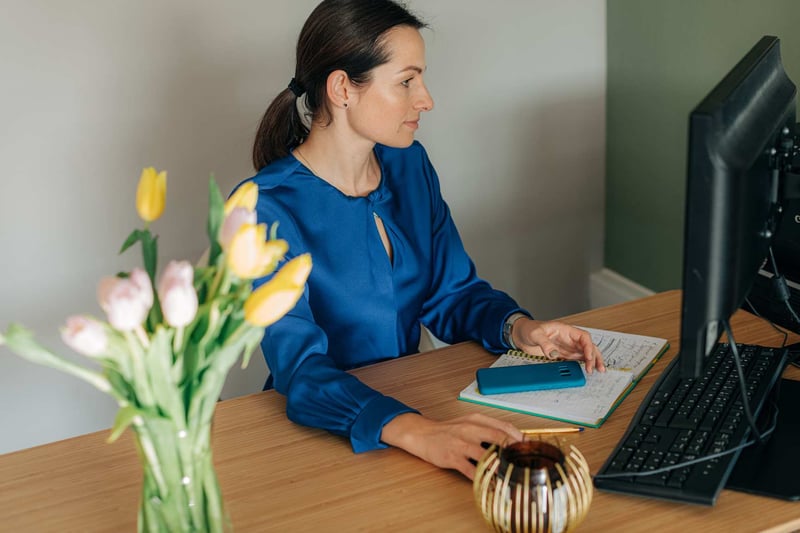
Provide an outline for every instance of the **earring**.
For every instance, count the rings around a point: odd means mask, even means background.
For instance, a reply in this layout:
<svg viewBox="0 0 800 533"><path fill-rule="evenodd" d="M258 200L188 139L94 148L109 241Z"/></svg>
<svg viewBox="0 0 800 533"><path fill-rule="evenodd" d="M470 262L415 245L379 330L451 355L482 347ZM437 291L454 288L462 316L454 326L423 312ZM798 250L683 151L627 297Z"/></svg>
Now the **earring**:
<svg viewBox="0 0 800 533"><path fill-rule="evenodd" d="M346 102L343 104L346 109L348 107L348 105Z"/></svg>

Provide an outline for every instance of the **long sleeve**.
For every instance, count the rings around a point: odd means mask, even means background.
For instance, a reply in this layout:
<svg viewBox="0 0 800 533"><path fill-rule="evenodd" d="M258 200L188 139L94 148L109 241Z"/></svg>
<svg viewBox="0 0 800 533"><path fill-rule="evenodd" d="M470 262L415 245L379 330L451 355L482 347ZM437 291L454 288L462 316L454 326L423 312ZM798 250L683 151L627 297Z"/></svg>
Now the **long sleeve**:
<svg viewBox="0 0 800 533"><path fill-rule="evenodd" d="M366 386L346 371L379 361L417 352L421 321L444 341L479 340L492 351L502 351L502 322L519 307L512 299L478 278L439 191L438 179L421 144L415 143L405 150L376 146L375 153L382 170L380 186L365 197L349 197L316 176L291 155L270 164L251 180L259 186L258 222L277 225L277 236L289 242L288 258L307 252L311 254L313 265L304 296L292 311L267 329L261 345L271 374L268 384L287 397L287 414L291 420L348 437L355 452L384 447L379 438L384 425L397 415L415 410ZM389 258L376 226L376 216L382 220L394 253ZM267 278L255 281L256 287Z"/></svg>
<svg viewBox="0 0 800 533"><path fill-rule="evenodd" d="M287 417L296 423L324 429L349 438L354 451L359 452L385 447L379 440L380 430L386 423L399 414L407 412L417 412L409 407L366 386L352 375L337 367L332 358L327 355L328 349L327 337L321 329L313 322L307 299L303 298L290 314L266 330L261 346L272 374L274 388L287 398Z"/></svg>
<svg viewBox="0 0 800 533"><path fill-rule="evenodd" d="M527 311L519 307L513 299L504 292L492 288L490 284L478 276L473 262L466 252L447 205L439 191L439 182L432 165L423 151L425 161L424 168L429 169L428 182L431 189L431 212L433 216L432 260L431 265L434 273L429 293L423 306L422 322L439 338L448 343L470 340L479 340L487 350L498 353L507 349L502 337L502 326L508 316L518 311L530 316Z"/></svg>

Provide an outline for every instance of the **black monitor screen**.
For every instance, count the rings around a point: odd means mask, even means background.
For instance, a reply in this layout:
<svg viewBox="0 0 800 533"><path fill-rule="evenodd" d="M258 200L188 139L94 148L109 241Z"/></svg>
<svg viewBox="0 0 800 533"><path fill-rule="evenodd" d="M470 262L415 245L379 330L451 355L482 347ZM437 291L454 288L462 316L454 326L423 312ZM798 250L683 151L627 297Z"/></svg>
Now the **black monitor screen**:
<svg viewBox="0 0 800 533"><path fill-rule="evenodd" d="M693 377L700 375L706 357L723 332L722 326L743 303L767 255L769 245L777 223L781 150L786 139L794 136L796 88L783 69L778 38L765 36L755 45L692 112L689 119L688 163L684 233L683 284L680 359L682 376Z"/></svg>

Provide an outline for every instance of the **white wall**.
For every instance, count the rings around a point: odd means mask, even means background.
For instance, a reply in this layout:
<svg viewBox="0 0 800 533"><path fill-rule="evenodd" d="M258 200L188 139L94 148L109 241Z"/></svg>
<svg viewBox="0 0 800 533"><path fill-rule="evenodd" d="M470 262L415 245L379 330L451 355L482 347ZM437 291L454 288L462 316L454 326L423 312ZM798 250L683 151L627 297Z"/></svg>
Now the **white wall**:
<svg viewBox="0 0 800 533"><path fill-rule="evenodd" d="M268 102L292 78L297 32L317 0L234 0L223 3L206 0L4 0L0 28L0 254L0 329L15 320L35 330L39 339L60 353L69 354L57 336L65 317L78 312L100 313L93 294L99 277L141 264L138 249L115 255L126 235L140 225L133 206L140 168L151 165L169 172L167 211L153 227L159 238L162 264L172 258L196 258L205 247L204 230L208 175L214 172L224 192L252 173L249 160L253 132ZM588 273L602 267L605 56L605 6L602 0L504 0L490 5L478 0L418 0L408 3L434 27L427 34L429 71L427 78L437 109L423 119L419 136L431 154L456 221L481 274L544 318L588 308ZM76 379L27 363L0 347L0 453L110 427L116 408L110 399ZM267 369L258 354L247 370L233 372L224 393L228 396L259 391Z"/></svg>

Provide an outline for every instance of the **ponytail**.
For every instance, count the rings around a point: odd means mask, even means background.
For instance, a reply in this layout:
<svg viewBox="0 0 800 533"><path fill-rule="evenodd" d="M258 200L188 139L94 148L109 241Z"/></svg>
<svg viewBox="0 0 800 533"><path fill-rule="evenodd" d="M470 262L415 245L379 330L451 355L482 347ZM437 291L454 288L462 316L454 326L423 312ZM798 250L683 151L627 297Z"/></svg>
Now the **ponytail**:
<svg viewBox="0 0 800 533"><path fill-rule="evenodd" d="M362 85L370 81L372 69L390 60L383 38L387 30L403 25L418 29L426 26L423 22L394 0L323 0L314 10L304 24L297 43L295 76L287 89L283 90L268 107L258 128L253 149L253 163L257 172L273 161L285 157L308 137L309 129L297 109L297 98L303 97L303 104L313 121L328 122L332 119L326 96L326 85L329 74L337 70L345 70L351 83Z"/></svg>
<svg viewBox="0 0 800 533"><path fill-rule="evenodd" d="M309 131L297 109L297 96L288 88L282 91L272 102L267 109L259 125L254 142L252 158L255 170L259 171L273 161L289 155L290 150L302 143L308 135Z"/></svg>

